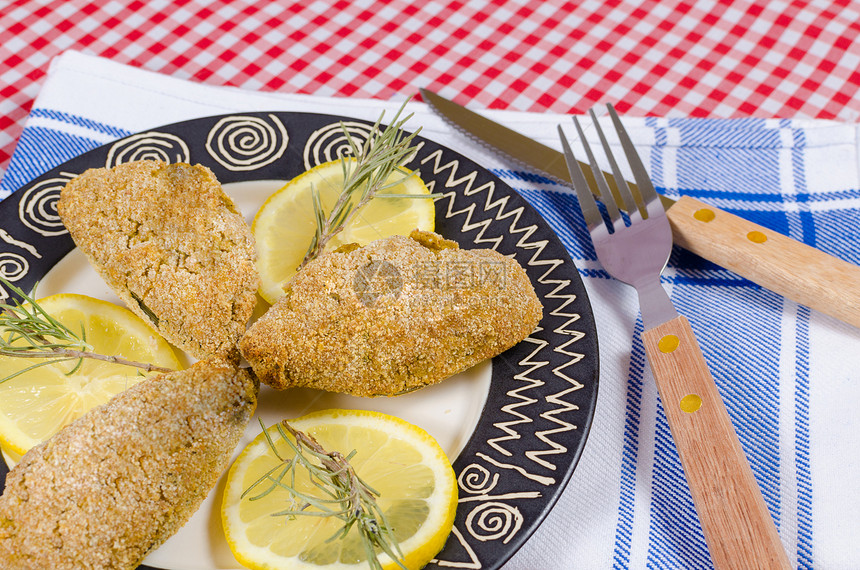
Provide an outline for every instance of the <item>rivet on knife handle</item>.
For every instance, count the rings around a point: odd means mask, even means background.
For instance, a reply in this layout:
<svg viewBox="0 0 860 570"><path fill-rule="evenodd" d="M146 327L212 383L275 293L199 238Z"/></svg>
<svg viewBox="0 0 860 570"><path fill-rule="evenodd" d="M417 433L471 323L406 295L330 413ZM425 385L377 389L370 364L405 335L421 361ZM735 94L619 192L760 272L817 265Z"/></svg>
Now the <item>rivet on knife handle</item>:
<svg viewBox="0 0 860 570"><path fill-rule="evenodd" d="M797 302L860 328L860 266L852 264L763 227L689 197L682 197L667 212L676 244L739 274L764 287Z"/></svg>

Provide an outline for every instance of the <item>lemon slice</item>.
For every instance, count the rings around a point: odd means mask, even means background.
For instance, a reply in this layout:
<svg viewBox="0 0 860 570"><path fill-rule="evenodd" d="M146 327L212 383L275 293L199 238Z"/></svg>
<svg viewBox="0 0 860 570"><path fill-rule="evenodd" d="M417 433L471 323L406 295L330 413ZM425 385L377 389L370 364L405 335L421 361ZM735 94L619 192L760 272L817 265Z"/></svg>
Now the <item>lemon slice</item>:
<svg viewBox="0 0 860 570"><path fill-rule="evenodd" d="M0 455L2 455L4 461L9 469L13 468L21 459L21 455L6 449L7 448L0 447Z"/></svg>
<svg viewBox="0 0 860 570"><path fill-rule="evenodd" d="M77 364L76 360L44 365L0 383L0 447L12 455L21 455L94 407L107 402L113 395L142 380L139 368L85 358L78 369L68 374ZM122 356L127 359L174 369L181 367L173 348L146 323L126 309L105 301L78 294L57 294L37 301L51 315L78 335L83 327L86 340L97 354ZM29 358L0 357L0 378L4 378L40 361Z"/></svg>
<svg viewBox="0 0 860 570"><path fill-rule="evenodd" d="M356 451L350 462L359 477L380 494L377 500L400 547L407 569L422 568L441 550L452 528L458 496L454 472L443 451L432 437L420 428L398 418L376 412L345 410L326 410L288 421L292 427L315 438L327 452L338 451L344 455ZM242 493L281 462L274 454L264 434L260 434L239 456L229 471L222 504L222 517L227 541L237 560L250 569L360 569L369 567L358 531L354 526L343 539L327 542L343 525L343 521L334 517L306 516L271 516L292 504L290 494L280 486L261 499L251 500L257 489L266 489L267 484L259 485L243 498ZM295 489L321 498L321 491L310 482L305 467L296 469ZM281 458L288 459L294 454L277 431L278 425L267 430ZM383 553L378 558L386 569L398 568L396 562ZM283 481L291 482L288 474Z"/></svg>
<svg viewBox="0 0 860 570"><path fill-rule="evenodd" d="M341 193L343 186L343 167L340 159L318 165L293 179L266 200L254 218L252 228L256 242L258 258L257 264L261 282L260 295L271 304L284 294L283 286L293 276L308 250L317 227L315 219L311 187L319 192L322 209L328 215ZM375 198L362 208L349 224L328 243L327 252L347 243L365 245L375 240L393 235L408 235L414 229L433 231L435 221L435 211L432 199L398 198ZM388 179L387 183L403 182L384 190L385 194L428 195L430 191L418 176L395 172Z"/></svg>

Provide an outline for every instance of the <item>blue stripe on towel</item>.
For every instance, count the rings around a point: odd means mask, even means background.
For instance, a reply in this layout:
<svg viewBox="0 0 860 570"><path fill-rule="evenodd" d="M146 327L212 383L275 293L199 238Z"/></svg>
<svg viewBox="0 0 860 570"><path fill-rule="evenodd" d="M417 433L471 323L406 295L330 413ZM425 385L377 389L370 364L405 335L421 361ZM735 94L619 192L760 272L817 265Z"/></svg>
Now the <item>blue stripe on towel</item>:
<svg viewBox="0 0 860 570"><path fill-rule="evenodd" d="M805 135L801 129L792 129L790 120L782 119L781 124L791 135L792 141L791 154L790 152L792 192L784 194L786 203L793 204L794 208L786 209L789 229L787 234L793 238L811 244L815 244L815 237L812 217L808 205L808 197L804 166Z"/></svg>
<svg viewBox="0 0 860 570"><path fill-rule="evenodd" d="M683 472L678 454L666 420L662 402L658 398L654 467L653 465L650 513L651 524L649 529L648 568L675 568L704 569L712 567L709 552L700 528L698 517Z"/></svg>
<svg viewBox="0 0 860 570"><path fill-rule="evenodd" d="M677 149L677 185L689 195L707 200L708 197L723 198L741 201L745 199L766 200L780 200L779 162L778 148L760 149L754 154L755 162L750 160L751 153L748 147L729 148L709 147L688 147L684 145ZM688 192L687 190L706 189L699 192ZM687 133L681 128L681 137Z"/></svg>
<svg viewBox="0 0 860 570"><path fill-rule="evenodd" d="M644 328L641 318L638 318L633 333L631 358L628 371L620 485L620 494L616 527L615 545L613 555L613 567L619 570L629 568L633 529L635 502L636 474L639 452L639 436L643 380L647 361L642 340L642 335Z"/></svg>
<svg viewBox="0 0 860 570"><path fill-rule="evenodd" d="M784 146L778 129L769 128L764 120L758 119L745 120L728 122L724 120L688 119L671 119L668 124L670 128L678 129L683 135L683 146L699 150L703 147L720 150L739 148L745 149L776 148ZM713 135L718 132L718 138Z"/></svg>
<svg viewBox="0 0 860 570"><path fill-rule="evenodd" d="M42 174L82 153L97 147L102 144L94 140L40 127L28 127L23 131L8 169L0 184L0 195L6 196Z"/></svg>
<svg viewBox="0 0 860 570"><path fill-rule="evenodd" d="M795 461L797 492L797 562L799 568L813 568L812 544L813 534L812 501L812 482L810 456L809 418L810 372L809 363L810 325L811 313L810 308L800 305L797 312L796 338L795 417ZM799 129L792 129L794 145L791 153L794 190L798 196L808 196L804 163L805 133ZM803 201L799 205L799 230L792 236L812 245L816 243L813 215L810 211L807 202Z"/></svg>
<svg viewBox="0 0 860 570"><path fill-rule="evenodd" d="M50 109L34 109L30 114L31 117L45 118L68 124L86 128L95 132L105 134L117 138L121 138L133 133L124 129L75 115Z"/></svg>
<svg viewBox="0 0 860 570"><path fill-rule="evenodd" d="M26 126L22 133L8 168L0 182L0 200L39 176L59 165L104 143L105 135L118 138L131 134L131 132L77 116L45 109L34 109L31 113L31 117L56 121L57 129L41 126ZM91 138L80 134L72 134L63 131L63 124L74 126L78 132L89 130L95 135Z"/></svg>
<svg viewBox="0 0 860 570"><path fill-rule="evenodd" d="M813 548L812 485L810 455L810 416L809 412L810 398L810 369L809 362L810 326L811 309L800 305L797 314L797 353L794 403L795 409L795 464L797 483L797 565L799 569L813 569L812 549Z"/></svg>
<svg viewBox="0 0 860 570"><path fill-rule="evenodd" d="M701 131L707 134L717 130L724 132L730 131L759 130L766 128L766 120L759 118L741 118L728 121L724 119L694 118L667 118L668 126L674 128L682 127L691 133Z"/></svg>

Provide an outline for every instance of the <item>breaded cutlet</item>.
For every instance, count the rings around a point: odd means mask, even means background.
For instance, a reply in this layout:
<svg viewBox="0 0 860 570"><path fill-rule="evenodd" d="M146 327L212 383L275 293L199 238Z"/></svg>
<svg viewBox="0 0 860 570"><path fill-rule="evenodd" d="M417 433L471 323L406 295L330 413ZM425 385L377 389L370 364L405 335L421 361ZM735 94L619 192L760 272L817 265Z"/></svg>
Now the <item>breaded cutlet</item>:
<svg viewBox="0 0 860 570"><path fill-rule="evenodd" d="M151 160L143 160L113 167L88 170L70 181L62 191L57 207L60 216L75 242L106 282L137 315L153 324L166 339L199 359L210 357L237 358L236 342L244 332L256 302L258 282L254 241L249 226L210 170L200 165L174 164Z"/></svg>
<svg viewBox="0 0 860 570"><path fill-rule="evenodd" d="M241 351L262 382L276 388L303 386L362 396L395 395L435 383L512 347L532 332L542 316L542 307L525 272L517 262L492 250L462 250L453 242L433 233L415 231L411 237L395 236L379 240L360 248L349 247L321 256L302 269L285 287L285 295L250 327L240 342Z"/></svg>
<svg viewBox="0 0 860 570"><path fill-rule="evenodd" d="M185 370L148 378L65 427L52 438L28 451L8 475L0 503L0 569L15 570L135 569L149 552L158 547L187 521L217 482L255 409L258 384L252 375L224 361L201 361Z"/></svg>

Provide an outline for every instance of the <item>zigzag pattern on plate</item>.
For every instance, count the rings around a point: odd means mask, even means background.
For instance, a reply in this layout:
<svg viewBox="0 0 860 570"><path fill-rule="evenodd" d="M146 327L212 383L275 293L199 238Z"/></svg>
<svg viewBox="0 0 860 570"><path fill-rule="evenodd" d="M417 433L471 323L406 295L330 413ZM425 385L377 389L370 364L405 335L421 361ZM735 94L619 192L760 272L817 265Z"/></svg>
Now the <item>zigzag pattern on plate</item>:
<svg viewBox="0 0 860 570"><path fill-rule="evenodd" d="M557 300L558 304L549 314L568 319L553 331L572 338L551 350L569 357L568 361L552 370L553 374L567 384L564 389L545 398L546 402L553 407L539 416L557 425L552 429L535 432L535 436L546 445L547 449L530 451L525 454L530 460L543 467L553 470L557 467L543 456L564 454L568 448L552 439L554 435L576 429L576 425L560 419L559 415L576 410L577 406L565 401L564 396L584 386L563 372L583 358L583 354L567 351L568 347L585 336L581 331L570 330L569 326L579 319L579 315L565 310L576 299L575 295L562 293L570 284L569 280L552 278L554 271L565 262L559 259L541 259L548 244L547 240L528 241L538 228L535 224L519 226L524 207L508 208L510 196L497 197L493 180L478 187L476 170L461 174L459 160L444 161L444 153L440 150L421 158L422 169L427 165L432 166L433 175L447 175L443 199L448 199L446 218L464 217L462 228L463 232L478 229L475 244L489 244L496 250L504 237L487 235L490 225L499 221L507 221L509 234L518 236L516 247L523 250L533 250L527 266L547 268L538 278L539 283L555 287L545 299ZM541 361L533 359L549 346L549 342L529 336L526 341L536 345L535 349L518 364L527 368L514 377L525 384L506 393L515 401L502 407L502 411L516 419L493 424L506 434L487 442L502 455L511 456L512 452L502 446L505 442L522 438L515 426L533 422L532 418L520 412L519 408L536 404L538 400L527 395L529 391L545 383L531 374L550 364L548 360ZM458 209L455 202L459 192L466 197L485 193L483 208L479 210L477 201ZM461 187L460 191L447 190Z"/></svg>
<svg viewBox="0 0 860 570"><path fill-rule="evenodd" d="M585 386L567 374L568 368L581 361L584 355L571 350L572 345L584 338L586 334L574 328L581 315L568 309L577 295L565 293L571 284L569 279L554 277L556 269L564 264L564 260L543 257L549 241L540 239L530 240L539 228L534 224L520 224L525 208L510 206L511 196L498 196L494 181L478 184L476 171L461 172L459 160L446 161L442 150L438 150L421 159L422 170L432 167L432 174L444 179L444 189L431 187L430 191L444 194L440 200L447 199L445 219L462 219L461 231L478 231L473 243L498 249L505 237L491 235L490 226L501 221L507 223L507 233L516 238L516 248L531 253L526 264L533 274L535 269L541 272L536 281L552 289L543 301L554 303L547 313L564 321L551 332L570 338L558 346L538 337L543 328L539 327L522 342L533 344L533 349L517 363L521 369L513 378L520 384L505 393L509 400L500 410L513 418L492 424L504 433L486 442L499 456L511 457L515 454L505 447L505 443L522 439L521 429L534 422L535 415L553 424L552 428L535 431L533 436L546 447L526 451L523 456L536 466L553 471L559 468L550 460L567 452L567 447L555 440L558 435L579 428L576 424L564 420L562 415L580 409L564 398ZM509 542L524 525L523 513L515 506L516 502L541 497L541 492L521 490L510 494L493 496L488 493L461 498L460 509L470 505L463 532L455 528L453 535L469 560L434 560L438 566L477 569L483 566L469 546L469 540ZM543 486L558 484L557 478L534 473L522 465L502 461L486 453L478 453L469 469L479 469L495 481L500 471ZM551 359L545 357L547 348L566 357L565 362L552 368L553 376L563 381L563 389L542 398L545 404L531 394L546 384L539 372L550 366ZM479 199L461 207L457 205L457 196L475 197ZM534 411L535 404L545 411ZM488 532L490 526L497 531Z"/></svg>

